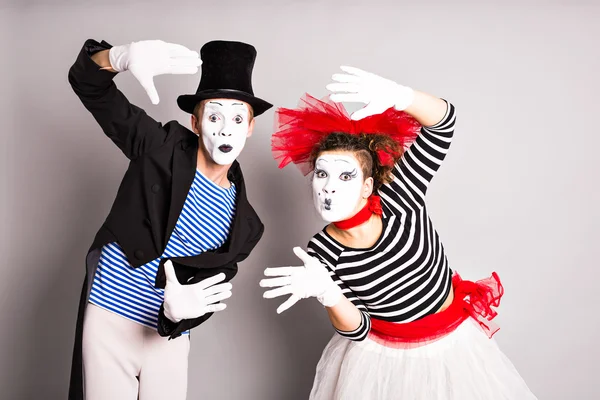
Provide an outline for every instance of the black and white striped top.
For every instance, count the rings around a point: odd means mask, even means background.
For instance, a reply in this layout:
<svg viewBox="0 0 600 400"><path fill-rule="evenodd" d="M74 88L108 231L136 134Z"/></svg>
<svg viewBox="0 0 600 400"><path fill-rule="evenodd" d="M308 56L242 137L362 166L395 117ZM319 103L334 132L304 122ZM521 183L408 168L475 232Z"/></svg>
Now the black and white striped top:
<svg viewBox="0 0 600 400"><path fill-rule="evenodd" d="M441 164L450 146L455 124L455 109L449 102L446 114L439 123L431 127L423 127L416 140L403 155L393 170L394 181L379 188L383 212L383 233L372 247L364 249L349 248L336 241L324 229L313 237L308 246L308 253L320 259L327 267L333 279L342 289L346 297L362 311L363 320L359 328L351 332L337 332L351 340L363 340L371 329L370 317L392 322L410 322L436 312L443 304L451 289L451 272L443 246L425 208L425 196L428 185Z"/></svg>

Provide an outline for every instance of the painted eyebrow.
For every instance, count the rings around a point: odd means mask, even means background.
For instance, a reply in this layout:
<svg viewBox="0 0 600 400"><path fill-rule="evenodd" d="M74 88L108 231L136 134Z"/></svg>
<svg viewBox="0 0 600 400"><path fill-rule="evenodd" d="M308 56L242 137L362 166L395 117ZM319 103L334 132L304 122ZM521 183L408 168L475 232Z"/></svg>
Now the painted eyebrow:
<svg viewBox="0 0 600 400"><path fill-rule="evenodd" d="M221 103L213 101L208 102L214 104L219 104L217 105L223 106Z"/></svg>
<svg viewBox="0 0 600 400"><path fill-rule="evenodd" d="M346 163L351 164L349 161L342 159L334 159L334 161L341 161ZM316 161L327 162L329 162L326 159L320 158Z"/></svg>

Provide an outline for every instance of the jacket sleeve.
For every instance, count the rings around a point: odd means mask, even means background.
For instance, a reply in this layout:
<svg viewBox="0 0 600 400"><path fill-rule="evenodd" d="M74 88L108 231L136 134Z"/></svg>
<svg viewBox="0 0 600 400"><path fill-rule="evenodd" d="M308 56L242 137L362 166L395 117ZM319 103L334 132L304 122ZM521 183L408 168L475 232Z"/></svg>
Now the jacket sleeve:
<svg viewBox="0 0 600 400"><path fill-rule="evenodd" d="M164 302L159 310L158 321L158 331L159 335L164 337L168 336L170 340L176 338L184 332L196 327L203 323L211 317L214 313L208 313L194 319L185 319L176 323L168 319L164 314ZM246 259L250 253L260 240L264 231L264 226L256 216L256 221L249 239L244 244L241 250L236 257L232 265L233 268L213 269L210 270L210 276L214 275L220 272L226 273L226 281L230 281L237 272L237 263ZM197 272L202 274L206 274L206 270Z"/></svg>
<svg viewBox="0 0 600 400"><path fill-rule="evenodd" d="M101 69L90 57L97 52L113 47L104 41L100 43L89 38L84 44L75 62L71 67L68 74L68 79L74 91L85 107L94 117L104 132L121 150L130 159L134 159L154 148L159 146L166 140L167 132L160 123L148 116L145 111L129 102L122 92L118 90L113 80L115 73Z"/></svg>

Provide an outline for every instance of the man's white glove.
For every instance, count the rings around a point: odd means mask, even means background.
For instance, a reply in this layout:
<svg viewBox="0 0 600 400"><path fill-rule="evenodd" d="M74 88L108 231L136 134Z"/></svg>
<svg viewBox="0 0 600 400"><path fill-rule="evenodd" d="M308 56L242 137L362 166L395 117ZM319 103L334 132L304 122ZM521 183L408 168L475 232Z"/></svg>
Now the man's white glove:
<svg viewBox="0 0 600 400"><path fill-rule="evenodd" d="M414 93L413 89L398 84L392 81L354 67L342 66L341 68L344 74L335 74L331 77L335 82L326 86L327 89L333 93L329 98L335 102L356 102L365 103L366 106L350 115L353 120L359 120L369 116L379 114L392 107L399 111L403 111L412 104L414 97Z"/></svg>
<svg viewBox="0 0 600 400"><path fill-rule="evenodd" d="M112 47L109 51L109 60L114 71L121 72L129 70L144 88L153 104L159 104L159 97L153 81L154 76L165 74L196 74L202 62L198 53L178 44L167 43L160 40L147 40L124 45Z"/></svg>
<svg viewBox="0 0 600 400"><path fill-rule="evenodd" d="M304 264L303 266L268 268L264 271L265 276L277 277L278 278L264 279L260 281L260 287L276 287L278 288L266 291L263 296L265 298L271 298L291 294L291 295L277 310L278 314L288 309L301 299L311 297L316 297L320 303L327 307L333 307L340 301L343 295L339 286L334 282L325 266L316 258L309 255L299 247L295 247L293 250L296 255Z"/></svg>
<svg viewBox="0 0 600 400"><path fill-rule="evenodd" d="M232 293L231 291L232 287L231 283L221 283L225 278L224 272L197 283L189 285L181 285L176 276L172 262L168 259L164 265L166 280L166 284L164 292L164 313L167 318L174 322L178 322L184 319L191 319L200 317L207 313L220 311L226 308L226 305L218 302L231 297Z"/></svg>

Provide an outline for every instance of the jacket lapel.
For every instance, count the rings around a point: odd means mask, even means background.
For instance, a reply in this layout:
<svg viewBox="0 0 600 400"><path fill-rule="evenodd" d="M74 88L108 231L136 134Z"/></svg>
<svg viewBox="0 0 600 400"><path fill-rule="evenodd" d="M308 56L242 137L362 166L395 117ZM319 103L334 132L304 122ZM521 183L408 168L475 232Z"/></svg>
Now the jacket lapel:
<svg viewBox="0 0 600 400"><path fill-rule="evenodd" d="M202 268L208 268L216 266L221 266L232 262L239 252L242 245L247 241L250 234L250 228L248 224L248 218L250 217L249 208L243 176L238 162L234 161L227 176L236 186L237 191L236 200L236 212L230 230L229 236L226 242L216 250L205 252L199 255L191 257L173 258L181 264Z"/></svg>
<svg viewBox="0 0 600 400"><path fill-rule="evenodd" d="M243 245L249 238L251 232L248 219L252 217L251 208L247 200L244 180L239 163L235 161L228 174L229 179L234 182L237 188L236 211L231 227L228 239L222 246L215 250L205 252L193 257L178 257L170 258L175 262L185 266L197 268L209 268L222 267L234 262ZM169 237L173 230L179 215L179 211L173 212L176 200L182 204L174 210L181 210L195 174L195 158L190 182L186 178L185 164L189 166L189 162L177 162L178 174L182 175L178 183L184 185L184 190L173 188L173 198L169 218ZM164 261L161 261L155 281L156 287L165 288ZM175 167L174 165L173 185L175 186ZM174 199L177 195L182 197ZM194 151L193 157L197 156Z"/></svg>

